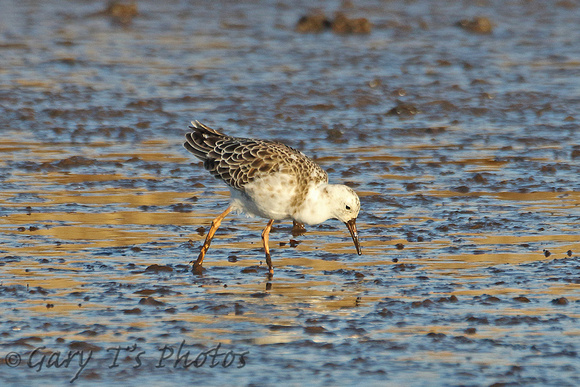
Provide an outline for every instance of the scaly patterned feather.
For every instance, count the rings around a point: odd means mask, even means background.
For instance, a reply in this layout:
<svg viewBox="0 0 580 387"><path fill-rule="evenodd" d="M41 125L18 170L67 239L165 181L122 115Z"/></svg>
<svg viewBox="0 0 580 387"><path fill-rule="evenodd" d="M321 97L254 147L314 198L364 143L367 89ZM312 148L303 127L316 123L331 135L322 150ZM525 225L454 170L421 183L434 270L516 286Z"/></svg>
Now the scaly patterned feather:
<svg viewBox="0 0 580 387"><path fill-rule="evenodd" d="M255 139L230 137L195 120L190 127L193 131L186 134L186 141L183 146L203 162L204 166L213 176L222 180L230 187L243 192L245 185L261 177L277 173L284 173L293 176L300 187L308 187L309 183L328 183L328 176L326 172L301 152L279 142ZM297 196L303 196L302 192Z"/></svg>

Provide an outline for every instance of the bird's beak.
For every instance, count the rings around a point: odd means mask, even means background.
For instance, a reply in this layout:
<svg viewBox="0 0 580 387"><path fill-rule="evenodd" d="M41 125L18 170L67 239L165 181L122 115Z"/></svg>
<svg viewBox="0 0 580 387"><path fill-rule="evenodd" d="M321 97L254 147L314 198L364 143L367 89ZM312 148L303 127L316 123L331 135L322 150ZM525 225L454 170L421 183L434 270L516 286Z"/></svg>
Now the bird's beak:
<svg viewBox="0 0 580 387"><path fill-rule="evenodd" d="M356 227L356 218L354 218L345 223L350 233L357 251L358 255L362 255L362 252L361 247L359 242L358 233Z"/></svg>

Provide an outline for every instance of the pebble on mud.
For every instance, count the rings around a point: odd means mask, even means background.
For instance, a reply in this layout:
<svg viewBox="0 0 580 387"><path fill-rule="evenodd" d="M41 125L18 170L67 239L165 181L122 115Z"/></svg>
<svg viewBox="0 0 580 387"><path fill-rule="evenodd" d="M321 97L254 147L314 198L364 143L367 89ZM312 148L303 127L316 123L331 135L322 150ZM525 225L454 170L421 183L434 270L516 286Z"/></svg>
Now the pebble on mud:
<svg viewBox="0 0 580 387"><path fill-rule="evenodd" d="M133 18L139 14L136 1L132 1L128 2L116 0L110 0L107 5L107 8L98 14L109 16L113 24L117 24L119 25L126 26L132 24Z"/></svg>
<svg viewBox="0 0 580 387"><path fill-rule="evenodd" d="M163 265L154 264L149 266L145 269L145 272L157 272L155 273L164 272L172 272L173 270L174 269L169 266Z"/></svg>
<svg viewBox="0 0 580 387"><path fill-rule="evenodd" d="M417 107L413 105L405 103L399 102L398 102L397 106L394 107L389 110L386 114L387 115L392 115L401 117L405 116L407 117L416 115L419 111Z"/></svg>
<svg viewBox="0 0 580 387"><path fill-rule="evenodd" d="M236 316L241 315L243 315L245 312L244 308L241 304L237 303L235 303L234 306L234 313Z"/></svg>
<svg viewBox="0 0 580 387"><path fill-rule="evenodd" d="M426 299L422 301L415 301L411 303L411 305L413 308L424 307L428 307L433 305L435 303L429 299Z"/></svg>
<svg viewBox="0 0 580 387"><path fill-rule="evenodd" d="M437 300L438 303L454 302L458 302L458 298L454 295L452 295L448 297L442 297Z"/></svg>
<svg viewBox="0 0 580 387"><path fill-rule="evenodd" d="M446 339L446 334L442 333L431 332L426 335L426 336L432 339L436 342L443 340L445 337Z"/></svg>
<svg viewBox="0 0 580 387"><path fill-rule="evenodd" d="M91 351L93 352L100 351L102 348L99 346L82 341L74 341L69 344L69 348L72 350L87 351Z"/></svg>
<svg viewBox="0 0 580 387"><path fill-rule="evenodd" d="M188 203L178 203L170 206L170 210L173 212L178 212L185 213L192 212L194 208L193 205L192 205Z"/></svg>
<svg viewBox="0 0 580 387"><path fill-rule="evenodd" d="M127 309L123 310L123 313L128 315L132 315L141 314L141 312L142 312L140 308L135 308L131 309Z"/></svg>
<svg viewBox="0 0 580 387"><path fill-rule="evenodd" d="M316 12L311 14L302 16L298 21L296 27L296 31L302 33L319 33L327 30L331 30L335 33L340 34L370 34L373 25L365 18L348 18L343 12L337 12L334 19L330 19L320 12Z"/></svg>
<svg viewBox="0 0 580 387"><path fill-rule="evenodd" d="M493 296L486 296L488 297L483 300L483 303L497 303L502 301L497 297Z"/></svg>
<svg viewBox="0 0 580 387"><path fill-rule="evenodd" d="M91 166L97 163L96 159L92 159L81 156L72 156L67 158L60 160L56 162L45 164L47 166L59 169L68 169L76 167Z"/></svg>
<svg viewBox="0 0 580 387"><path fill-rule="evenodd" d="M473 181L477 183L481 183L484 184L488 182L488 180L480 173L476 173L472 178Z"/></svg>
<svg viewBox="0 0 580 387"><path fill-rule="evenodd" d="M32 336L30 337L29 337L18 339L12 342L11 345L20 346L30 347L32 346L29 342L29 341L36 342L36 343L43 342L43 338L36 336Z"/></svg>
<svg viewBox="0 0 580 387"><path fill-rule="evenodd" d="M485 17L476 17L472 19L463 19L456 23L456 27L457 26L469 32L480 34L491 34L493 31L493 25L489 19Z"/></svg>
<svg viewBox="0 0 580 387"><path fill-rule="evenodd" d="M323 14L319 12L308 15L305 15L300 18L296 26L296 31L303 33L318 33L331 28L332 22Z"/></svg>
<svg viewBox="0 0 580 387"><path fill-rule="evenodd" d="M414 182L410 183L406 183L404 184L406 191L412 191L416 190L420 188L420 185Z"/></svg>
<svg viewBox="0 0 580 387"><path fill-rule="evenodd" d="M140 306L141 305L158 306L165 305L165 303L157 300L150 296L149 297L143 298L139 301Z"/></svg>
<svg viewBox="0 0 580 387"><path fill-rule="evenodd" d="M460 193L469 193L470 189L468 186L460 186L452 188L453 191Z"/></svg>
<svg viewBox="0 0 580 387"><path fill-rule="evenodd" d="M293 239L290 239L289 244L290 242L290 247L294 247L299 246L297 245L301 242Z"/></svg>
<svg viewBox="0 0 580 387"><path fill-rule="evenodd" d="M543 251L545 257L549 257L551 254L551 252L549 250L545 249Z"/></svg>
<svg viewBox="0 0 580 387"><path fill-rule="evenodd" d="M285 325L273 324L268 327L269 330L274 331L291 330L295 329L295 326L291 325Z"/></svg>
<svg viewBox="0 0 580 387"><path fill-rule="evenodd" d="M90 330L85 330L79 333L79 335L81 335L89 337L93 337L98 336L99 333L93 330L88 329Z"/></svg>
<svg viewBox="0 0 580 387"><path fill-rule="evenodd" d="M345 16L342 12L336 12L334 21L332 24L332 31L339 34L369 34L372 28L372 24L365 18L356 18L350 19Z"/></svg>
<svg viewBox="0 0 580 387"><path fill-rule="evenodd" d="M399 272L416 269L417 266L412 264L411 264L399 263L401 264L393 265L392 270L395 271Z"/></svg>
<svg viewBox="0 0 580 387"><path fill-rule="evenodd" d="M269 296L270 294L266 292L258 292L250 294L250 297L257 298L264 298Z"/></svg>
<svg viewBox="0 0 580 387"><path fill-rule="evenodd" d="M552 300L551 303L555 305L566 305L570 302L564 297L560 297Z"/></svg>
<svg viewBox="0 0 580 387"><path fill-rule="evenodd" d="M326 332L326 330L324 327L320 326L307 326L309 327L304 327L304 332L308 334L317 334Z"/></svg>

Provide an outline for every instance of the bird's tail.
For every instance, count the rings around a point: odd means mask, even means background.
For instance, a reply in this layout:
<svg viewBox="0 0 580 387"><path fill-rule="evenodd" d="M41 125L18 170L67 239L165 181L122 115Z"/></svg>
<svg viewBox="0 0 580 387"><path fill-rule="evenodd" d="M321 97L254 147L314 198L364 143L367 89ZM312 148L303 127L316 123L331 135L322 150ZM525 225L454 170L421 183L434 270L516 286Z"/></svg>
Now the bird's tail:
<svg viewBox="0 0 580 387"><path fill-rule="evenodd" d="M186 134L186 142L184 143L184 147L198 158L204 161L208 159L208 154L214 149L216 141L227 136L216 130L212 129L198 121L192 121L189 127L192 131Z"/></svg>

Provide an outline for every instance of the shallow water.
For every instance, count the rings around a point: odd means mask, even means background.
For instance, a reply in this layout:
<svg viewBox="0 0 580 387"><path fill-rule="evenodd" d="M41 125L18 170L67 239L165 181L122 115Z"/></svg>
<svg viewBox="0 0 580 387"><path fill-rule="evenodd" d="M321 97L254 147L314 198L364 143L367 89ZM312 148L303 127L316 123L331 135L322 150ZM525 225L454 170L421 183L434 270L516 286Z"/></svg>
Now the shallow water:
<svg viewBox="0 0 580 387"><path fill-rule="evenodd" d="M29 383L90 385L100 383L172 385L197 382L207 385L336 384L403 385L579 385L580 363L578 353L580 217L580 137L578 128L580 55L577 2L561 2L550 6L535 2L357 2L343 11L351 17L367 17L374 25L370 35L302 34L293 31L296 21L310 10L308 3L259 2L239 4L225 1L206 4L138 2L139 15L116 23L101 2L43 2L3 3L0 18L0 291L2 303L0 377L5 385ZM346 182L361 195L362 211L357 222L364 254L357 256L345 226L333 220L293 237L290 222L275 224L270 240L276 276L268 281L259 234L267 222L234 214L225 219L207 255L203 277L191 275L188 263L196 257L212 219L227 206L228 190L211 176L181 146L190 119L196 119L232 135L279 139L315 158L335 182ZM491 35L474 34L453 25L475 16L488 16L495 26ZM335 2L321 2L320 7L328 16L340 8ZM68 352L79 351L69 363L63 362Z"/></svg>

